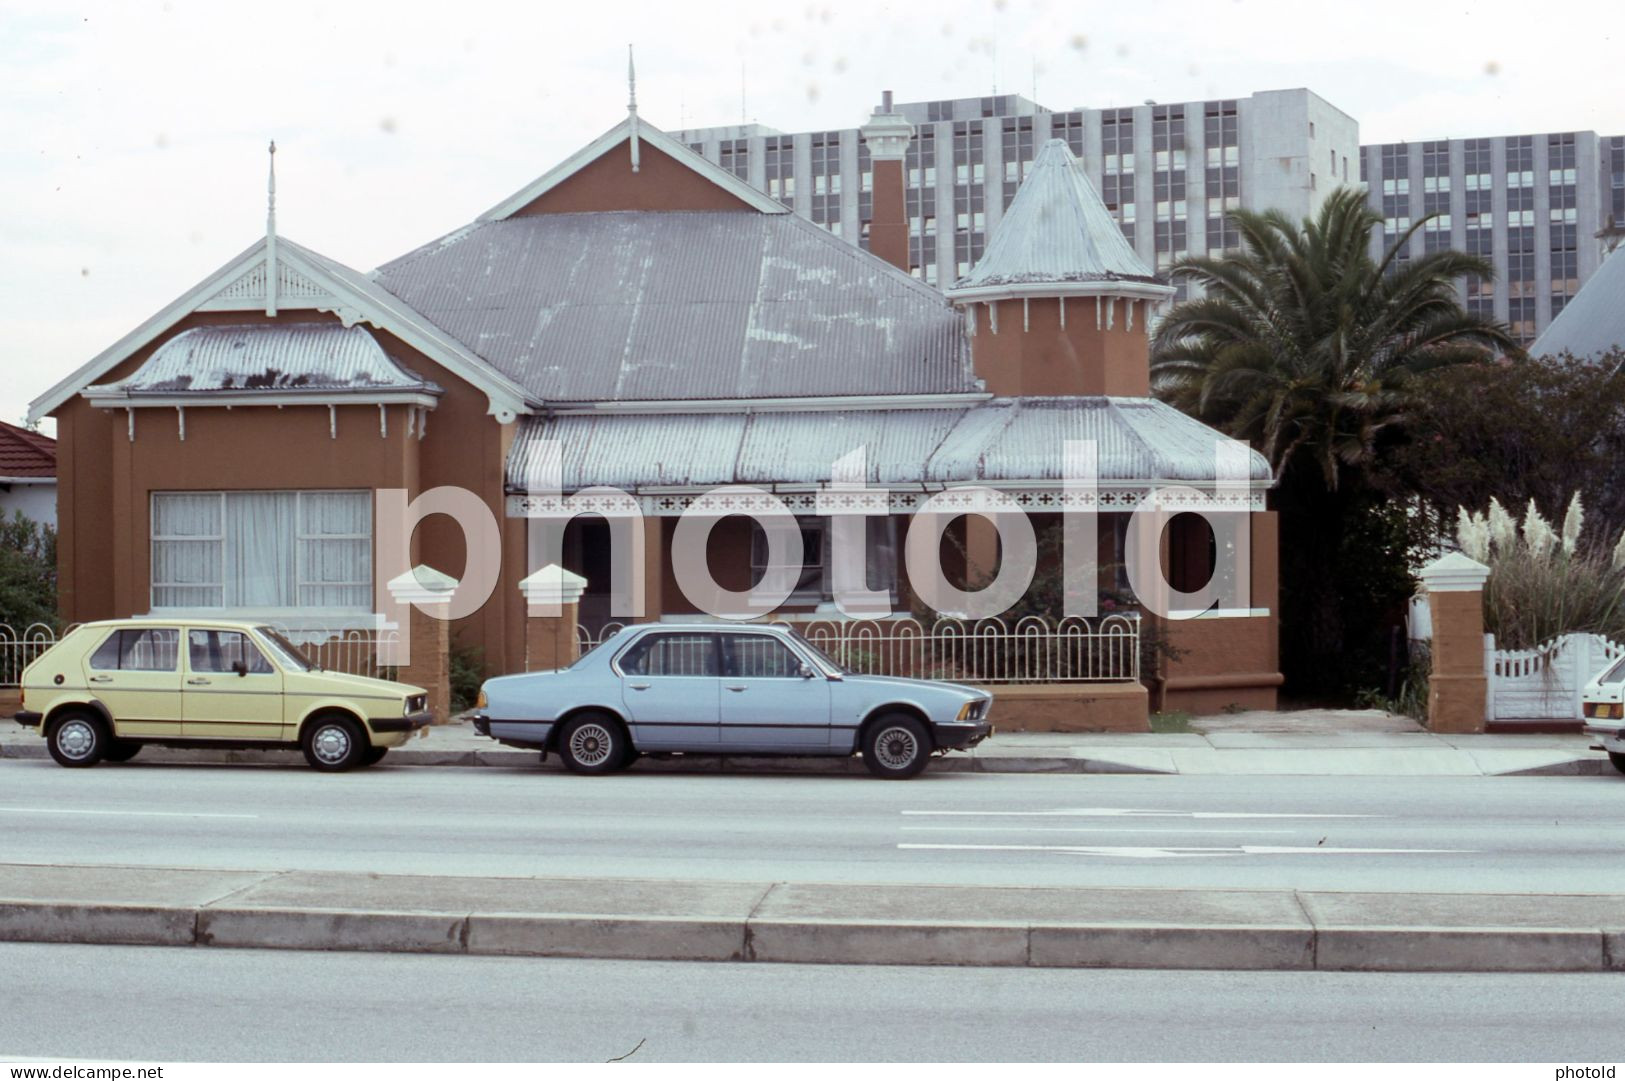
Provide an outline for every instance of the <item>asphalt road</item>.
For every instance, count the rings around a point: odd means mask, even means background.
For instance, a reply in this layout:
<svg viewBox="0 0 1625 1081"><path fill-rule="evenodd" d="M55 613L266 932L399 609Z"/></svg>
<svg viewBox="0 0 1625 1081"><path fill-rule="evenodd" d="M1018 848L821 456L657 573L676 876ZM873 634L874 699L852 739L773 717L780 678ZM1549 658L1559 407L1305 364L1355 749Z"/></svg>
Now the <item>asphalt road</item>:
<svg viewBox="0 0 1625 1081"><path fill-rule="evenodd" d="M591 961L0 944L0 971L6 972L7 1005L0 1013L0 1056L112 1058L129 1062L266 1060L457 1061L603 1060L633 1052L630 1060L1178 1060L1617 1061L1625 1057L1625 1033L1599 1016L1600 1004L1618 999L1618 975L1430 975L910 968Z"/></svg>
<svg viewBox="0 0 1625 1081"><path fill-rule="evenodd" d="M1625 814L1625 779L1617 777L1392 778L932 774L901 784L862 777L630 773L595 779L534 770L381 767L347 775L323 775L299 768L138 765L66 771L47 761L0 760L0 862L119 864L255 869L324 869L426 874L559 875L777 880L1584 893L1625 891L1618 822Z"/></svg>

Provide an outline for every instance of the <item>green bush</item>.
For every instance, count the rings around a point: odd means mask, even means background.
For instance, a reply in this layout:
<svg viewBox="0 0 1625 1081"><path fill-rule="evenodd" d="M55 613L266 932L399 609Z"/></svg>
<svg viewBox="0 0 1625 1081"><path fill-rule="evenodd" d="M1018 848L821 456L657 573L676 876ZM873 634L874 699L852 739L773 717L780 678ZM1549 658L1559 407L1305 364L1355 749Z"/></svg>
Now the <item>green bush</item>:
<svg viewBox="0 0 1625 1081"><path fill-rule="evenodd" d="M0 519L0 624L7 624L20 634L31 624L40 623L60 630L57 608L56 532L52 527L35 522L17 512L11 520Z"/></svg>
<svg viewBox="0 0 1625 1081"><path fill-rule="evenodd" d="M474 646L452 645L449 656L450 710L455 715L474 707L483 678L483 649Z"/></svg>

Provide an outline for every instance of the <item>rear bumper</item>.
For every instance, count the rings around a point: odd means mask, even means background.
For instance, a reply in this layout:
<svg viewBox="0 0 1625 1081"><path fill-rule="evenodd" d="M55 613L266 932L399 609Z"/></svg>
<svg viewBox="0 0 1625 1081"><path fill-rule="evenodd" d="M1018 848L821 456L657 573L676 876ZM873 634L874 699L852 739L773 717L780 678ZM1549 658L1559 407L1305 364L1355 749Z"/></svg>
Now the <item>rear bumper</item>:
<svg viewBox="0 0 1625 1081"><path fill-rule="evenodd" d="M368 723L374 732L385 733L408 732L432 725L434 721L434 713L428 709L396 718L371 719Z"/></svg>
<svg viewBox="0 0 1625 1081"><path fill-rule="evenodd" d="M20 725L28 727L38 727L43 719L43 714L33 711L24 710L14 713L14 720Z"/></svg>
<svg viewBox="0 0 1625 1081"><path fill-rule="evenodd" d="M995 728L991 723L983 721L966 723L940 723L932 725L932 733L937 747L941 749L969 749L975 746L993 734Z"/></svg>
<svg viewBox="0 0 1625 1081"><path fill-rule="evenodd" d="M1596 738L1607 750L1625 750L1625 728L1617 724L1602 726L1592 723L1588 723L1583 726L1583 732L1587 735Z"/></svg>

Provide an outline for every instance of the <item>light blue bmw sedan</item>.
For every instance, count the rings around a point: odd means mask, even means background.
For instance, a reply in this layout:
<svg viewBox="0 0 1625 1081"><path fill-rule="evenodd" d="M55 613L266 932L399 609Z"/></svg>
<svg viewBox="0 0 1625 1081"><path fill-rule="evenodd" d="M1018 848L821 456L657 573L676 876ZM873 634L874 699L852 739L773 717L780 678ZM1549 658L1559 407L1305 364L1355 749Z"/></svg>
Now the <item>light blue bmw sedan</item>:
<svg viewBox="0 0 1625 1081"><path fill-rule="evenodd" d="M904 779L919 775L933 754L972 747L994 732L988 718L992 695L975 687L933 681L857 674L841 666L802 637L780 626L654 623L630 626L604 640L566 669L492 678L483 685L474 714L475 730L504 744L557 753L572 771L600 775L624 768L644 753L848 756L860 752L869 771L883 778Z"/></svg>

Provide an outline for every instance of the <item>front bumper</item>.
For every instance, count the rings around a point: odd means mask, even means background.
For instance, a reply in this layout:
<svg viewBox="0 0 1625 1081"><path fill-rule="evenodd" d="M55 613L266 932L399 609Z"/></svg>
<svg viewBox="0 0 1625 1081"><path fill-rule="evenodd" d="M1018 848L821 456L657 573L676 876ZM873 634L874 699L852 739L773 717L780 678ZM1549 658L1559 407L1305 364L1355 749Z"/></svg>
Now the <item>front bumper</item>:
<svg viewBox="0 0 1625 1081"><path fill-rule="evenodd" d="M14 720L20 725L28 727L38 727L43 719L43 714L37 712L25 710L21 710L14 714Z"/></svg>
<svg viewBox="0 0 1625 1081"><path fill-rule="evenodd" d="M989 721L961 722L937 723L932 725L932 733L937 748L952 750L968 750L994 734L994 727Z"/></svg>
<svg viewBox="0 0 1625 1081"><path fill-rule="evenodd" d="M373 731L379 733L388 733L409 732L432 725L434 721L434 714L430 709L394 718L372 718L368 723Z"/></svg>

